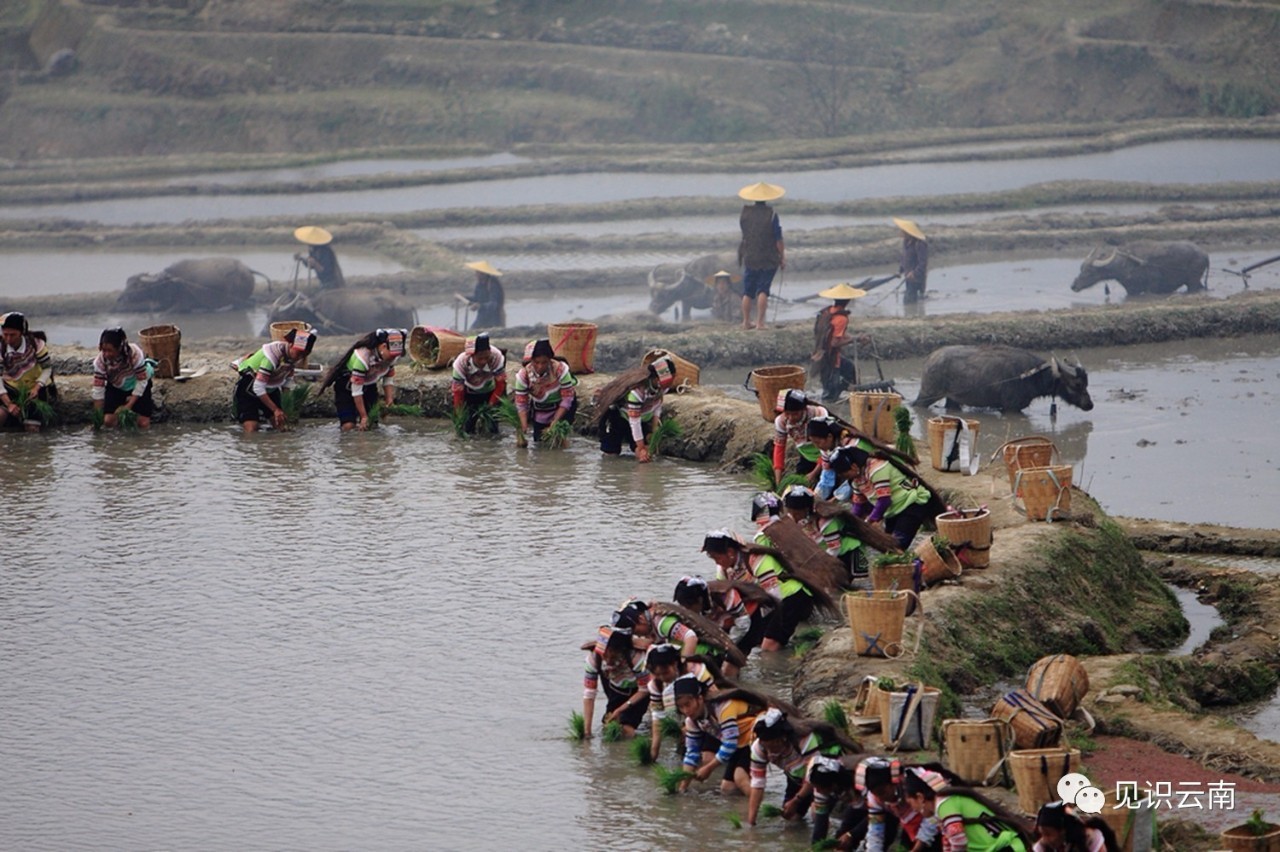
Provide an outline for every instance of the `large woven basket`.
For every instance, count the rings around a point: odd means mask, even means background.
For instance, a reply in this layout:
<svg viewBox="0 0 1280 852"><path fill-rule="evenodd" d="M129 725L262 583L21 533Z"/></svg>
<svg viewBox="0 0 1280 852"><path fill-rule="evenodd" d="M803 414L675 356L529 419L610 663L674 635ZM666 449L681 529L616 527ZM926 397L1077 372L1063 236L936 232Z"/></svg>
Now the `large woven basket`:
<svg viewBox="0 0 1280 852"><path fill-rule="evenodd" d="M1056 790L1058 782L1063 776L1079 771L1080 749L1072 748L1039 748L1012 751L1008 758L1016 789L1019 809L1025 814L1036 815L1042 805L1061 799Z"/></svg>
<svg viewBox="0 0 1280 852"><path fill-rule="evenodd" d="M154 374L154 378L173 378L180 374L180 359L181 333L179 327L172 325L158 325L142 329L139 333L139 343L145 355L157 363Z"/></svg>
<svg viewBox="0 0 1280 852"><path fill-rule="evenodd" d="M1223 849L1233 852L1280 852L1280 826L1273 826L1273 830L1261 835L1255 835L1246 827L1242 825L1233 827L1221 832L1219 844Z"/></svg>
<svg viewBox="0 0 1280 852"><path fill-rule="evenodd" d="M1032 665L1028 672L1025 685L1027 693L1039 701L1062 719L1070 718L1089 689L1088 673L1078 659L1068 654L1057 654L1042 658Z"/></svg>
<svg viewBox="0 0 1280 852"><path fill-rule="evenodd" d="M970 443L970 453L976 453L976 443L980 424L978 420L949 416L932 417L927 421L928 437L933 468L940 471L962 471L963 467L959 454L958 442L962 440L961 429L962 419L969 432Z"/></svg>
<svg viewBox="0 0 1280 852"><path fill-rule="evenodd" d="M447 368L465 348L466 342L465 336L450 329L440 327L416 326L411 330L408 347L408 353L413 361L432 369Z"/></svg>
<svg viewBox="0 0 1280 852"><path fill-rule="evenodd" d="M1029 520L1045 520L1049 521L1069 515L1071 507L1071 493L1073 469L1071 465L1057 465L1048 467L1022 468L1017 471L1013 488L1015 509L1021 503L1021 509Z"/></svg>
<svg viewBox="0 0 1280 852"><path fill-rule="evenodd" d="M968 510L953 510L937 515L936 522L938 533L951 542L961 564L969 568L988 568L990 563L990 552L992 541L992 523L990 511L985 508Z"/></svg>
<svg viewBox="0 0 1280 852"><path fill-rule="evenodd" d="M1008 781L1008 769L1005 762L1014 745L1013 732L1008 722L996 717L983 720L949 719L943 722L941 735L947 766L969 785L982 786Z"/></svg>
<svg viewBox="0 0 1280 852"><path fill-rule="evenodd" d="M762 416L766 422L773 423L777 415L776 406L779 391L792 388L803 390L806 382L806 372L803 367L792 365L765 366L752 370L743 386L755 391Z"/></svg>
<svg viewBox="0 0 1280 852"><path fill-rule="evenodd" d="M844 596L846 609L854 639L856 654L863 656L897 658L905 652L902 640L907 608L913 599L918 600L914 592L905 591L876 591L849 593Z"/></svg>
<svg viewBox="0 0 1280 852"><path fill-rule="evenodd" d="M675 365L674 382L677 388L684 386L697 386L700 381L700 369L697 365L666 349L657 348L648 351L642 358L642 363L647 366L657 359L664 357L670 358Z"/></svg>
<svg viewBox="0 0 1280 852"><path fill-rule="evenodd" d="M896 437L896 422L893 415L894 410L902 403L902 395L892 391L871 392L857 391L850 396L850 406L851 424L868 436L893 444Z"/></svg>
<svg viewBox="0 0 1280 852"><path fill-rule="evenodd" d="M1061 738L1063 729L1062 720L1043 704L1023 690L1015 690L1000 697L990 715L1008 721L1013 731L1016 748L1031 749L1057 746Z"/></svg>
<svg viewBox="0 0 1280 852"><path fill-rule="evenodd" d="M293 330L302 331L310 331L313 327L305 321L279 321L270 323L270 336L272 341L284 341L288 333ZM309 357L305 357L295 364L298 368L307 369Z"/></svg>
<svg viewBox="0 0 1280 852"><path fill-rule="evenodd" d="M962 565L953 551L945 555L940 554L930 538L925 538L915 549L915 553L922 563L922 581L925 586L933 585L952 578L958 578L962 572Z"/></svg>
<svg viewBox="0 0 1280 852"><path fill-rule="evenodd" d="M565 359L573 373L577 374L594 372L594 351L596 343L598 328L596 324L587 322L548 323L548 338L556 355Z"/></svg>
<svg viewBox="0 0 1280 852"><path fill-rule="evenodd" d="M1134 789L1126 794L1126 800L1120 800L1114 787L1104 791L1105 799L1103 809L1099 815L1113 831L1122 852L1134 852L1135 847L1146 850L1152 848L1155 832L1155 803L1147 791ZM1270 852L1280 852L1279 845ZM1223 848L1233 848L1224 843Z"/></svg>
<svg viewBox="0 0 1280 852"><path fill-rule="evenodd" d="M912 561L904 563L878 564L873 563L869 570L872 588L878 591L885 591L906 590L919 591L915 586L915 579L916 567Z"/></svg>
<svg viewBox="0 0 1280 852"><path fill-rule="evenodd" d="M1057 457L1060 463L1060 454L1056 446L1049 438L1042 436L1025 436L1005 442L992 457L1001 459L1006 466L1011 490L1013 489L1017 472L1023 468L1051 466Z"/></svg>
<svg viewBox="0 0 1280 852"><path fill-rule="evenodd" d="M880 709L881 717L881 744L890 750L915 751L930 748L934 724L941 696L941 689L915 684L904 688L882 693Z"/></svg>

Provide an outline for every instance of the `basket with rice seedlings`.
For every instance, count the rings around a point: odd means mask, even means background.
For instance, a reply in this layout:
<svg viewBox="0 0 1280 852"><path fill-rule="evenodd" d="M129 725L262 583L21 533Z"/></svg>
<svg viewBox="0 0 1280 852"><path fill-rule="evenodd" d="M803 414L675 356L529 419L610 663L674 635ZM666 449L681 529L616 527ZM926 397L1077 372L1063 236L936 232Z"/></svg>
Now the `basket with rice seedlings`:
<svg viewBox="0 0 1280 852"><path fill-rule="evenodd" d="M605 742L612 743L621 741L625 737L625 732L622 724L615 719L604 724L601 731L601 739Z"/></svg>
<svg viewBox="0 0 1280 852"><path fill-rule="evenodd" d="M672 418L668 417L660 420L658 424L653 430L648 439L647 446L651 455L656 457L662 454L662 448L669 439L681 437L683 430L679 423Z"/></svg>
<svg viewBox="0 0 1280 852"><path fill-rule="evenodd" d="M547 426L543 431L539 440L548 447L554 449L562 449L568 446L572 433L572 426L567 420L561 419Z"/></svg>
<svg viewBox="0 0 1280 852"><path fill-rule="evenodd" d="M568 739L576 741L581 741L585 740L585 718L581 712L572 712L568 720Z"/></svg>
<svg viewBox="0 0 1280 852"><path fill-rule="evenodd" d="M685 781L694 779L695 775L683 768L671 769L661 765L655 765L654 770L658 785L667 795L673 795L678 792L681 784Z"/></svg>

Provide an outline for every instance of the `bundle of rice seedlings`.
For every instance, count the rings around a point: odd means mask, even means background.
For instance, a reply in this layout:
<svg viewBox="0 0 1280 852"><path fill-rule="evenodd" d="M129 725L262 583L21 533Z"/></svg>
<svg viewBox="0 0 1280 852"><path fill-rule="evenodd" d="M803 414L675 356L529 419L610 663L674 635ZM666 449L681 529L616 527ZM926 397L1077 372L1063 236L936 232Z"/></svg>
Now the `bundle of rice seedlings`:
<svg viewBox="0 0 1280 852"><path fill-rule="evenodd" d="M605 742L611 743L621 741L624 737L625 732L621 723L615 719L604 724L601 731L601 739Z"/></svg>
<svg viewBox="0 0 1280 852"><path fill-rule="evenodd" d="M826 722L838 730L847 732L849 729L849 718L843 705L837 699L830 699L823 707L823 717Z"/></svg>
<svg viewBox="0 0 1280 852"><path fill-rule="evenodd" d="M793 634L792 641L793 655L800 656L813 648L822 637L823 633L821 628L811 626L797 631Z"/></svg>
<svg viewBox="0 0 1280 852"><path fill-rule="evenodd" d="M759 816L768 819L780 818L783 814L782 808L772 804L767 803L760 805Z"/></svg>
<svg viewBox="0 0 1280 852"><path fill-rule="evenodd" d="M916 448L914 440L910 433L912 422L911 412L905 405L899 405L892 411L897 431L895 442L895 448L905 455L916 458Z"/></svg>
<svg viewBox="0 0 1280 852"><path fill-rule="evenodd" d="M34 396L29 388L20 388L15 401L25 417L29 417L34 413L42 419L45 425L52 425L57 419L56 413L51 404Z"/></svg>
<svg viewBox="0 0 1280 852"><path fill-rule="evenodd" d="M773 491L778 487L775 478L772 458L764 453L754 453L749 457L752 483L757 490L764 491Z"/></svg>
<svg viewBox="0 0 1280 852"><path fill-rule="evenodd" d="M651 765L654 761L651 752L651 742L647 738L641 737L635 737L630 744L630 750L632 759L635 764L639 766L646 766Z"/></svg>
<svg viewBox="0 0 1280 852"><path fill-rule="evenodd" d="M562 449L568 446L572 432L572 425L566 420L562 419L544 428L540 438L541 442L553 449Z"/></svg>
<svg viewBox="0 0 1280 852"><path fill-rule="evenodd" d="M734 829L742 829L742 817L737 813L732 811L725 814L726 818Z"/></svg>
<svg viewBox="0 0 1280 852"><path fill-rule="evenodd" d="M569 732L568 737L570 740L581 741L585 739L585 719L582 713L578 712L572 712L569 718L568 723Z"/></svg>
<svg viewBox="0 0 1280 852"><path fill-rule="evenodd" d="M660 722L660 730L663 738L674 738L679 739L683 737L683 725L679 720L672 715L667 715L662 718Z"/></svg>
<svg viewBox="0 0 1280 852"><path fill-rule="evenodd" d="M661 765L655 765L654 770L659 787L668 795L672 795L678 792L680 784L687 779L691 780L695 777L693 773L687 771L682 768L670 769Z"/></svg>
<svg viewBox="0 0 1280 852"><path fill-rule="evenodd" d="M103 427L105 423L105 415L102 409L95 406L91 411L91 422L95 431L100 431Z"/></svg>
<svg viewBox="0 0 1280 852"><path fill-rule="evenodd" d="M476 434L487 434L496 433L496 427L499 420L499 406L484 405L471 410Z"/></svg>
<svg viewBox="0 0 1280 852"><path fill-rule="evenodd" d="M489 407L493 410L493 415L496 422L506 424L518 429L520 428L520 421L518 411L512 398L508 396L501 396L496 406Z"/></svg>
<svg viewBox="0 0 1280 852"><path fill-rule="evenodd" d="M467 409L464 407L451 409L450 414L450 419L456 436L460 438L466 438L470 437L466 430L466 425L468 417Z"/></svg>
<svg viewBox="0 0 1280 852"><path fill-rule="evenodd" d="M287 422L292 423L298 420L304 405L310 394L313 386L309 383L304 383L282 390L280 407L284 411Z"/></svg>
<svg viewBox="0 0 1280 852"><path fill-rule="evenodd" d="M793 485L800 485L807 486L809 483L807 477L801 474L794 473L785 474L779 482L776 491L780 494Z"/></svg>
<svg viewBox="0 0 1280 852"><path fill-rule="evenodd" d="M138 420L139 415L132 409L121 406L115 412L120 428L127 431L136 431L139 429Z"/></svg>
<svg viewBox="0 0 1280 852"><path fill-rule="evenodd" d="M655 457L661 454L663 445L670 439L680 437L683 433L683 429L673 418L667 417L662 419L649 436L648 445L650 454Z"/></svg>
<svg viewBox="0 0 1280 852"><path fill-rule="evenodd" d="M423 410L421 405L401 404L398 403L385 408L385 411L390 415L406 417L419 417L423 416Z"/></svg>
<svg viewBox="0 0 1280 852"><path fill-rule="evenodd" d="M839 841L835 838L828 837L817 841L811 847L811 852L825 852L839 847Z"/></svg>

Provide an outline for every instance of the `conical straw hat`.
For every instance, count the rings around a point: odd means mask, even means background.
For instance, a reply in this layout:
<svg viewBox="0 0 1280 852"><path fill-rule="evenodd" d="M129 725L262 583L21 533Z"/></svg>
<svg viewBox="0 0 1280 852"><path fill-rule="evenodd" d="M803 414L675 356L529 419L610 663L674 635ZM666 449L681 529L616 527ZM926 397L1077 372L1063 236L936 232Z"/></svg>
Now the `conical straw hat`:
<svg viewBox="0 0 1280 852"><path fill-rule="evenodd" d="M740 275L724 270L720 270L704 279L704 283L708 285L713 285L718 278L723 277L727 277L733 283L738 283L741 279Z"/></svg>
<svg viewBox="0 0 1280 852"><path fill-rule="evenodd" d="M333 239L332 234L323 228L316 226L303 226L298 228L293 232L296 239L305 244L318 246L329 244Z"/></svg>
<svg viewBox="0 0 1280 852"><path fill-rule="evenodd" d="M738 194L740 198L750 201L771 201L782 197L785 193L785 189L780 186L763 182L759 182L742 188Z"/></svg>
<svg viewBox="0 0 1280 852"><path fill-rule="evenodd" d="M475 262L469 262L464 264L465 267L494 277L502 277L502 273L486 261L479 261Z"/></svg>
<svg viewBox="0 0 1280 852"><path fill-rule="evenodd" d="M867 295L867 291L854 287L847 283L842 283L823 291L820 291L818 295L823 298L828 298L836 300L849 300L859 298Z"/></svg>
<svg viewBox="0 0 1280 852"><path fill-rule="evenodd" d="M926 236L915 222L910 220L898 218L891 218L896 227L908 234L920 240L926 240Z"/></svg>

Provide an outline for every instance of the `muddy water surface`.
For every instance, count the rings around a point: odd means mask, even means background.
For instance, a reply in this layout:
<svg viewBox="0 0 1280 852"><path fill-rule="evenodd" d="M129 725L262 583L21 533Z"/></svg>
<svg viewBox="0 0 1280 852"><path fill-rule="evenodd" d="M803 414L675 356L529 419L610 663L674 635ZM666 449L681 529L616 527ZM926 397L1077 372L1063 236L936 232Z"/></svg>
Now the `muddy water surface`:
<svg viewBox="0 0 1280 852"><path fill-rule="evenodd" d="M743 185L761 179L758 174L670 174L588 173L477 181L365 191L320 192L309 194L227 194L123 199L0 207L0 219L66 218L120 225L281 216L357 216L442 208L497 207L544 203L601 203L653 197L721 196L732 200ZM838 202L864 198L926 196L1007 190L1055 180L1120 180L1158 184L1280 180L1280 140L1189 140L1157 143L1106 152L1063 157L1038 157L992 162L917 163L873 167L784 172L769 175L769 180L785 185L791 198L822 202Z"/></svg>
<svg viewBox="0 0 1280 852"><path fill-rule="evenodd" d="M704 529L744 523L750 488L710 468L670 461L603 460L585 439L566 452L518 451L508 443L464 442L420 424L343 437L329 423L247 441L227 427L165 427L147 435L97 435L87 429L34 436L1 435L8 496L32 522L14 525L0 587L0 709L6 782L0 790L0 847L11 849L194 848L419 849L600 848L606 832L624 847L805 849L807 834L773 824L748 832L734 830L724 815L745 803L702 791L678 799L662 796L647 771L630 766L623 745L566 742L567 716L580 707L582 654L577 648L626 596L666 597L681 574L712 568L697 550ZM786 685L789 667L752 664L749 679Z"/></svg>

